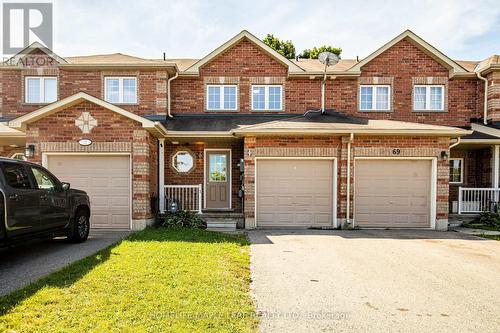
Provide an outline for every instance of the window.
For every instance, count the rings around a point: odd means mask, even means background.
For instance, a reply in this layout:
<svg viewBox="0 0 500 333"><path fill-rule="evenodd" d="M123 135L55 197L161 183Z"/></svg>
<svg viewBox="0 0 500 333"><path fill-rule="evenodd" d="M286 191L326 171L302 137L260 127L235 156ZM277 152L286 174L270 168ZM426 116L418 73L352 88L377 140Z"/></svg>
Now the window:
<svg viewBox="0 0 500 333"><path fill-rule="evenodd" d="M25 77L25 102L28 103L42 104L51 103L57 100L57 77Z"/></svg>
<svg viewBox="0 0 500 333"><path fill-rule="evenodd" d="M415 85L414 88L414 95L413 97L414 101L413 106L414 110L419 111L440 111L444 110L444 86L440 85Z"/></svg>
<svg viewBox="0 0 500 333"><path fill-rule="evenodd" d="M211 154L209 158L210 158L209 163L210 167L209 172L209 181L214 182L226 182L227 173L226 166L226 155L224 154Z"/></svg>
<svg viewBox="0 0 500 333"><path fill-rule="evenodd" d="M386 111L390 110L390 86L386 85L378 86L380 85L369 85L365 86L360 86L360 111Z"/></svg>
<svg viewBox="0 0 500 333"><path fill-rule="evenodd" d="M207 110L237 110L237 85L207 85Z"/></svg>
<svg viewBox="0 0 500 333"><path fill-rule="evenodd" d="M172 166L177 172L182 173L186 173L190 171L194 168L194 158L192 154L190 152L186 151L179 151L173 155L172 160Z"/></svg>
<svg viewBox="0 0 500 333"><path fill-rule="evenodd" d="M41 169L35 167L31 167L34 176L37 183L38 188L40 189L49 190L55 190L57 185L54 179L48 173Z"/></svg>
<svg viewBox="0 0 500 333"><path fill-rule="evenodd" d="M137 104L137 79L134 77L105 77L105 98L107 102L119 104Z"/></svg>
<svg viewBox="0 0 500 333"><path fill-rule="evenodd" d="M26 168L22 164L5 162L3 165L3 173L7 184L13 188L28 189L32 188Z"/></svg>
<svg viewBox="0 0 500 333"><path fill-rule="evenodd" d="M453 158L449 159L449 182L452 183L462 183L463 181L463 159L461 158Z"/></svg>
<svg viewBox="0 0 500 333"><path fill-rule="evenodd" d="M252 88L252 110L263 110L278 111L282 110L282 86L276 85L263 85L265 86L257 85L253 85Z"/></svg>
<svg viewBox="0 0 500 333"><path fill-rule="evenodd" d="M23 154L25 153L15 153L11 155L10 158L13 159L22 161L26 161L27 159L25 155Z"/></svg>

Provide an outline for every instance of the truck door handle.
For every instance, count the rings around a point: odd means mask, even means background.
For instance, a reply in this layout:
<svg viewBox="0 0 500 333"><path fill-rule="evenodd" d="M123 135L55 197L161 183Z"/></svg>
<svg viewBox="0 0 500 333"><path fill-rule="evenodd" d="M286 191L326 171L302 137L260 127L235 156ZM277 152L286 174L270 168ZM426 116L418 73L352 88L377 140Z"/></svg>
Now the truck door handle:
<svg viewBox="0 0 500 333"><path fill-rule="evenodd" d="M18 201L20 197L18 194L12 194L14 195L10 195L9 198L11 200Z"/></svg>

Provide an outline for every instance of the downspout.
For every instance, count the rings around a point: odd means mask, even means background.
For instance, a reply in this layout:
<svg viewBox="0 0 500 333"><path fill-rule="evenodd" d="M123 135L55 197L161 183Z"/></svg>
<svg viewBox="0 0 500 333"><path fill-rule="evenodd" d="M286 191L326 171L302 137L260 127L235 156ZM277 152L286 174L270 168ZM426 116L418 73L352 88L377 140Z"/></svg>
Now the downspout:
<svg viewBox="0 0 500 333"><path fill-rule="evenodd" d="M171 85L171 81L175 80L178 77L179 73L177 71L176 74L172 77L167 79L167 116L168 118L172 118L173 117L171 113L171 91L170 87Z"/></svg>
<svg viewBox="0 0 500 333"><path fill-rule="evenodd" d="M351 173L351 145L354 139L354 133L351 133L350 136L347 146L347 193L346 214L346 224L350 224L350 191L351 179L350 181ZM354 228L354 222L351 227Z"/></svg>
<svg viewBox="0 0 500 333"><path fill-rule="evenodd" d="M485 82L484 97L484 107L483 122L486 126L487 124L487 106L488 88L488 80L484 77L478 72L476 72L477 77Z"/></svg>
<svg viewBox="0 0 500 333"><path fill-rule="evenodd" d="M460 144L461 138L459 137L456 138L457 141L449 146L449 148L450 150L456 146Z"/></svg>

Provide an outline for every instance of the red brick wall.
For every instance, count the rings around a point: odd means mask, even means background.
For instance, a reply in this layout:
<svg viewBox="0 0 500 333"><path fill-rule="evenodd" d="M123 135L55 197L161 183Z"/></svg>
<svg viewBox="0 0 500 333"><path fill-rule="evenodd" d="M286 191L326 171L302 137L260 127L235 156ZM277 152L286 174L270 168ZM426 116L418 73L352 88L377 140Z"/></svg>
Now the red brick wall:
<svg viewBox="0 0 500 333"><path fill-rule="evenodd" d="M410 40L404 39L362 67L361 77L393 77L393 112L358 112L358 91L357 82L345 80L334 81L333 94L333 108L354 115L378 119L388 119L456 126L466 126L470 124L470 119L482 116L478 102L478 91L482 90L477 79L452 79L448 81L448 112L413 112L412 97L413 84L411 78L422 77L440 77L447 78L449 74L448 70L430 56L418 48Z"/></svg>
<svg viewBox="0 0 500 333"><path fill-rule="evenodd" d="M2 93L0 96L1 101L0 106L1 116L11 118L19 116L35 110L45 105L43 104L27 104L24 100L24 80L25 76L56 76L58 80L59 91L58 92L59 99L65 98L78 92L82 91L104 100L104 76L133 76L137 77L138 87L138 104L120 104L120 107L140 115L161 114L166 114L166 83L167 75L165 71L145 70L137 71L132 69L124 71L94 70L70 70L54 68L40 68L40 73L38 69L32 68L3 70L0 71L0 88Z"/></svg>

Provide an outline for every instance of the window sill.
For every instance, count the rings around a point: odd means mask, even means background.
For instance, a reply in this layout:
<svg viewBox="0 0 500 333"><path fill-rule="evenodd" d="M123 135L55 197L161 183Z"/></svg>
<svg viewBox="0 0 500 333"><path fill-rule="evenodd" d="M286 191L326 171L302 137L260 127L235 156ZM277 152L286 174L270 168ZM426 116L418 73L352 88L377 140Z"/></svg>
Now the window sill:
<svg viewBox="0 0 500 333"><path fill-rule="evenodd" d="M213 110L205 110L206 113L226 113L224 112L233 113L237 113L239 112L238 108L237 110L218 109L214 109L216 110L211 109Z"/></svg>
<svg viewBox="0 0 500 333"><path fill-rule="evenodd" d="M270 112L275 113L284 112L284 110L282 109L270 109L256 110L252 109L251 112L260 113L265 113Z"/></svg>
<svg viewBox="0 0 500 333"><path fill-rule="evenodd" d="M394 111L390 109L388 110L363 110L359 109L358 112L363 113L390 113Z"/></svg>
<svg viewBox="0 0 500 333"><path fill-rule="evenodd" d="M106 102L114 105L125 106L137 106L140 104L138 103L115 103L106 101Z"/></svg>
<svg viewBox="0 0 500 333"><path fill-rule="evenodd" d="M48 105L57 101L57 100L53 102L41 103L33 103L23 102L22 105L25 106L44 106Z"/></svg>
<svg viewBox="0 0 500 333"><path fill-rule="evenodd" d="M415 110L415 109L411 111L414 113L446 113L449 111L445 110Z"/></svg>

